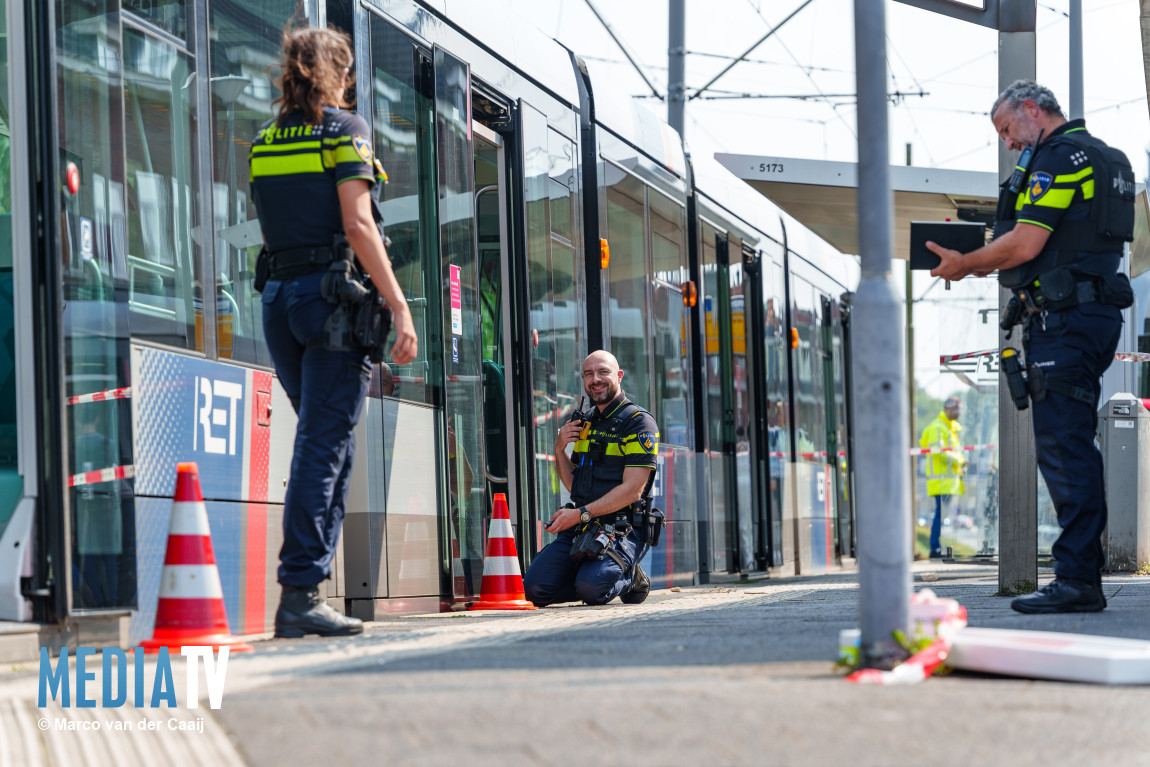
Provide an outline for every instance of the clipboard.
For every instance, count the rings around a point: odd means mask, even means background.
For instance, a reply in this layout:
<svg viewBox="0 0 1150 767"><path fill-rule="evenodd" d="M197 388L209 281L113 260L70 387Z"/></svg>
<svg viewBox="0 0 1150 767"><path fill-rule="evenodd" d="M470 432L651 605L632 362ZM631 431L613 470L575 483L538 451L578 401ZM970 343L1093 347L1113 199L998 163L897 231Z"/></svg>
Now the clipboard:
<svg viewBox="0 0 1150 767"><path fill-rule="evenodd" d="M940 259L936 254L926 248L925 242L930 241L942 246L965 253L975 250L985 245L986 229L984 224L976 222L934 222L912 221L910 225L910 245L909 254L910 270L931 270L939 265Z"/></svg>

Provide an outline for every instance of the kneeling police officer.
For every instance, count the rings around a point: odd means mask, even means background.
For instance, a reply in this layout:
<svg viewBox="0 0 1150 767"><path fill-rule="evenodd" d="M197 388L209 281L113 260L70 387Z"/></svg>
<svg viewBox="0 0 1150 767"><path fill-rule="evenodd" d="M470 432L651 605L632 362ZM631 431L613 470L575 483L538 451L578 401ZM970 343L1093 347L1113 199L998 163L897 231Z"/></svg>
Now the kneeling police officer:
<svg viewBox="0 0 1150 767"><path fill-rule="evenodd" d="M659 525L651 521L663 515L651 511L649 493L655 477L659 435L653 415L628 400L620 385L624 375L615 356L601 349L589 355L583 363L582 374L585 391L594 407L587 413L577 412L559 431L553 450L559 477L571 494L571 503L557 511L544 527L558 537L535 556L524 577L525 596L537 606L579 600L591 605L606 604L618 595L623 603L636 604L645 600L650 590L650 581L638 564L650 546L657 545ZM572 456L567 456L566 447L573 444Z"/></svg>

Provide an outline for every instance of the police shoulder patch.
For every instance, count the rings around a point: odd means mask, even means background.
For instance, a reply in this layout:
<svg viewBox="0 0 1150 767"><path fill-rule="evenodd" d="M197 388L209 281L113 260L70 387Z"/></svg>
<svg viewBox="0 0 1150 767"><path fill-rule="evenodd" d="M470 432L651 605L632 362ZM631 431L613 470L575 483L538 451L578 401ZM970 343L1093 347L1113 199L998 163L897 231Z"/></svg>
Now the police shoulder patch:
<svg viewBox="0 0 1150 767"><path fill-rule="evenodd" d="M1028 186L1028 202L1033 203L1040 199L1051 187L1053 183L1053 177L1047 172L1038 171L1031 174Z"/></svg>
<svg viewBox="0 0 1150 767"><path fill-rule="evenodd" d="M652 453L654 450L656 442L654 435L649 432L643 432L637 435L637 441L643 448L645 452Z"/></svg>
<svg viewBox="0 0 1150 767"><path fill-rule="evenodd" d="M357 152L366 163L371 164L373 158L372 149L369 141L363 136L357 135L353 137L353 145Z"/></svg>

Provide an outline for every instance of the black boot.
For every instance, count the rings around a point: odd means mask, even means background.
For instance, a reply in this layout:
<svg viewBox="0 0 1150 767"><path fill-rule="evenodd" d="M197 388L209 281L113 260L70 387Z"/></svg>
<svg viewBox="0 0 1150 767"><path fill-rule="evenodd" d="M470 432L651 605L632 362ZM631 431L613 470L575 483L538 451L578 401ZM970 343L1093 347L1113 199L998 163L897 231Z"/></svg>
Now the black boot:
<svg viewBox="0 0 1150 767"><path fill-rule="evenodd" d="M359 619L342 615L320 598L317 587L298 589L283 584L281 599L275 618L275 636L283 638L299 638L309 634L316 634L320 636L347 636L363 633L363 622Z"/></svg>
<svg viewBox="0 0 1150 767"><path fill-rule="evenodd" d="M620 596L620 601L626 604L638 604L643 602L649 596L651 585L649 577L645 574L637 562L634 567L633 581L631 588Z"/></svg>
<svg viewBox="0 0 1150 767"><path fill-rule="evenodd" d="M1015 611L1031 614L1065 613L1072 612L1096 612L1105 609L1107 604L1099 584L1067 578L1057 578L1049 584L1036 592L1015 598L1010 605Z"/></svg>

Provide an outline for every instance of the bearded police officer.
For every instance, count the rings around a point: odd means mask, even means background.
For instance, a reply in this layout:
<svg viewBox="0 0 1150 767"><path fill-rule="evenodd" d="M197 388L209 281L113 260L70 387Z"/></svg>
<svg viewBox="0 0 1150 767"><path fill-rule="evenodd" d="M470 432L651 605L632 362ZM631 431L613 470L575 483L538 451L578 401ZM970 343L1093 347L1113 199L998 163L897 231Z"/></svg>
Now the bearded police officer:
<svg viewBox="0 0 1150 767"><path fill-rule="evenodd" d="M593 605L606 604L618 595L623 603L636 604L645 600L650 590L650 581L638 564L649 548L645 536L631 527L634 509L648 496L655 477L659 435L653 415L628 400L621 388L623 373L615 356L602 350L591 353L583 363L582 374L585 390L593 406L589 414L577 414L560 429L554 447L555 463L561 480L571 493L571 504L556 511L545 528L558 536L535 557L523 578L526 597L538 606L578 600ZM595 537L605 541L604 530L616 532L598 556L581 554L583 541L593 546ZM571 457L565 450L573 444Z"/></svg>
<svg viewBox="0 0 1150 767"><path fill-rule="evenodd" d="M1100 580L1104 559L1100 538L1107 519L1101 456L1094 444L1102 375L1113 360L1122 324L1121 310L1133 302L1129 279L1118 271L1125 243L1133 239L1134 175L1126 156L1087 133L1083 119L1067 120L1050 90L1033 82L1019 80L1009 86L994 103L991 113L994 126L1009 150L1023 150L1014 176L1003 185L993 240L983 248L964 254L927 243L942 261L930 274L951 280L998 270L1000 283L1015 294L1001 324L1006 330L1021 321L1027 370L1025 387L1015 399L1021 408L1031 401L1038 463L1054 503L1062 532L1052 548L1056 579L1037 592L1014 599L1011 607L1023 613L1094 612L1106 608Z"/></svg>

